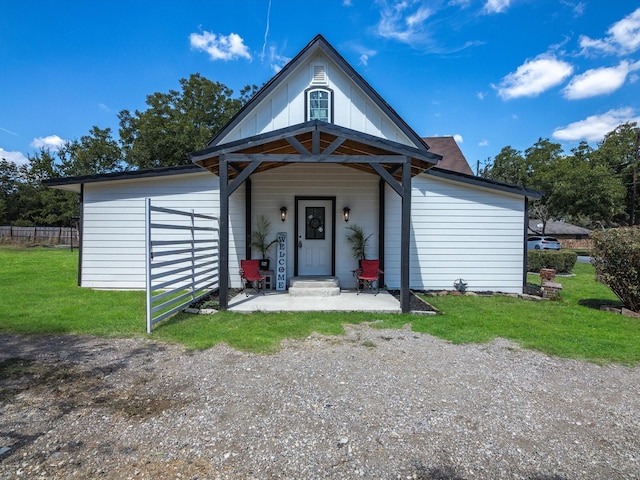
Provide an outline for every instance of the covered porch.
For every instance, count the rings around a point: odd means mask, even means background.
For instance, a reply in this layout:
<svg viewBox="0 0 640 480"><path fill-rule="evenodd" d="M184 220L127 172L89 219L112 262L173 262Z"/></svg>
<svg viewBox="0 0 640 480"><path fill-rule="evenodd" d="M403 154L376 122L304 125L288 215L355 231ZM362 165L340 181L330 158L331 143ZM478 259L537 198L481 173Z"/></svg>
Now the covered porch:
<svg viewBox="0 0 640 480"><path fill-rule="evenodd" d="M252 257L249 242L251 230L252 209L259 200L252 197L251 176L292 164L307 165L339 165L377 176L379 180L379 193L371 208L371 213L377 215L378 252L376 256L384 267L385 235L384 193L386 185L401 198L401 234L400 249L400 278L399 287L401 292L400 311L409 312L409 287L411 220L411 178L436 164L440 157L427 151L427 147L417 148L355 131L316 120L275 131L212 147L189 154L192 161L219 176L220 180L220 305L223 310L231 307L228 297L229 279L223 272L229 272L229 198L240 186L244 186L245 203L246 241L245 258ZM290 262L295 261L295 274L298 274L297 248L291 244ZM330 181L324 186L327 194L332 194L332 185ZM326 273L335 274L335 257L332 270ZM294 239L296 243L298 231L296 227ZM333 207L335 220L335 199Z"/></svg>

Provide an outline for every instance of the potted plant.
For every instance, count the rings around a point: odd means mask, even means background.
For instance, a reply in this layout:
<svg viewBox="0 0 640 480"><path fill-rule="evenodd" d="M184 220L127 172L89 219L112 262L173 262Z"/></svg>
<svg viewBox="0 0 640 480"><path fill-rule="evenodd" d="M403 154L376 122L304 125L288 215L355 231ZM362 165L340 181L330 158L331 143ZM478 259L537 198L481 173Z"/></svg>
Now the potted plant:
<svg viewBox="0 0 640 480"><path fill-rule="evenodd" d="M361 227L355 224L347 227L347 230L350 230L346 237L347 242L351 249L353 257L360 263L361 260L366 259L366 252L369 241L373 234L366 235Z"/></svg>
<svg viewBox="0 0 640 480"><path fill-rule="evenodd" d="M271 223L264 215L260 215L257 219L255 228L251 235L251 246L258 250L262 254L262 258L260 262L260 269L265 270L269 270L269 259L265 257L268 251L274 243L277 243L277 238L270 241L268 238L270 235Z"/></svg>

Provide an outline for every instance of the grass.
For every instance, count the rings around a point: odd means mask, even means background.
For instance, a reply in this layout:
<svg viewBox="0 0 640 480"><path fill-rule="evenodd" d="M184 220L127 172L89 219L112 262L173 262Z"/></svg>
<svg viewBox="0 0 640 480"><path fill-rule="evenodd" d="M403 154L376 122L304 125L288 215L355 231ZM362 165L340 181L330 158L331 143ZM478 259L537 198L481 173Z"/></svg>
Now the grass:
<svg viewBox="0 0 640 480"><path fill-rule="evenodd" d="M400 328L410 322L414 331L429 333L455 343L488 342L497 337L507 338L523 346L561 357L583 359L599 363L615 362L630 365L640 364L640 320L600 311L596 307L602 304L617 304L617 299L608 288L595 282L593 268L587 264L577 264L574 277L557 277L563 285L561 300L536 302L503 296L482 297L450 296L431 298L427 300L445 314L436 316L386 315L367 313L323 313L319 312L261 313L246 314L223 312L210 316L179 314L157 325L151 338L163 341L180 343L191 349L203 349L224 342L236 349L264 354L277 351L283 338L302 339L314 332L335 336L344 332L343 324L377 321L373 326L377 328ZM42 335L75 334L121 337L146 337L144 292L116 291L97 291L76 287L78 255L67 250L35 248L23 249L0 247L0 264L2 268L0 287L0 333L37 334ZM538 276L531 276L531 283L539 283Z"/></svg>

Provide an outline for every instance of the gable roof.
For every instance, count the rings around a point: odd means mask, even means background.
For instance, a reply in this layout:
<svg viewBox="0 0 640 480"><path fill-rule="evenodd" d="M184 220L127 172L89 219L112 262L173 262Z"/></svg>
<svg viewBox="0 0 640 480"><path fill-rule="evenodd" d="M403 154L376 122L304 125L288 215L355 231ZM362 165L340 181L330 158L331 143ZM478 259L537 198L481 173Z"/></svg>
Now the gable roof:
<svg viewBox="0 0 640 480"><path fill-rule="evenodd" d="M465 174L473 176L473 172L453 136L443 136L441 137L421 137L429 147L429 151L442 156L442 160L437 164L438 168Z"/></svg>
<svg viewBox="0 0 640 480"><path fill-rule="evenodd" d="M219 145L224 139L255 108L259 105L293 72L301 65L315 56L318 52L322 52L336 64L371 100L418 149L428 150L428 147L421 138L368 83L337 51L322 35L320 33L256 93L240 110L208 143L209 147Z"/></svg>
<svg viewBox="0 0 640 480"><path fill-rule="evenodd" d="M589 235L593 232L591 230L561 221L552 220L548 220L545 226L545 235ZM528 225L530 234L541 234L542 227L541 227L542 221L538 219L529 219Z"/></svg>
<svg viewBox="0 0 640 480"><path fill-rule="evenodd" d="M433 167L442 157L423 148L417 148L322 121L313 120L301 124L222 144L211 146L199 151L189 153L189 158L195 163L209 170L216 175L220 174L220 157L224 156L232 161L229 178L235 178L252 164L257 163L252 172L256 173L283 166L289 163L304 163L308 162L327 163L339 163L352 168L375 173L376 168L372 164L379 164L395 177L399 179L402 172L397 167L408 156L411 161L411 175L415 176Z"/></svg>

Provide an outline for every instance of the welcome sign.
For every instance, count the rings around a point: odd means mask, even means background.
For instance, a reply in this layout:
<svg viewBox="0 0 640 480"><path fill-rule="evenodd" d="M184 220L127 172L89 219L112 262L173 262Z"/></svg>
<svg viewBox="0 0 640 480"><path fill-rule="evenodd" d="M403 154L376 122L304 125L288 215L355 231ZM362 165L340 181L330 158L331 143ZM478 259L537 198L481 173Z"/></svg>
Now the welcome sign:
<svg viewBox="0 0 640 480"><path fill-rule="evenodd" d="M285 291L287 287L286 269L287 265L287 232L278 232L277 235L276 272L276 291Z"/></svg>

